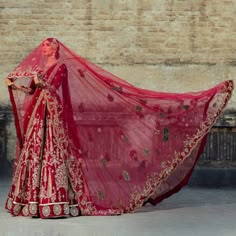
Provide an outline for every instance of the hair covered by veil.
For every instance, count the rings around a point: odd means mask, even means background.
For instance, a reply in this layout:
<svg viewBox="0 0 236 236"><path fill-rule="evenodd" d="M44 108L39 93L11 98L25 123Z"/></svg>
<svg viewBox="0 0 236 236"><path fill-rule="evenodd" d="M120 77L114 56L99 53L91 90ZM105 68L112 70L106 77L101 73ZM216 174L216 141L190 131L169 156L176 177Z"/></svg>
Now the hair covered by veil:
<svg viewBox="0 0 236 236"><path fill-rule="evenodd" d="M68 73L68 79L63 81L57 92L63 107L63 123L69 134L70 144L80 155L82 163L83 178L88 188L86 194L93 207L85 214L92 215L107 215L132 211L148 200L154 204L177 191L186 184L202 151L206 135L226 105L231 95L233 88L233 81L225 81L208 90L198 92L177 94L173 93L162 93L138 88L134 86L77 55L56 39L50 39L57 48L58 63L66 65ZM44 61L40 44L17 66L9 76L22 85L28 87L32 82L32 76L36 73L40 73ZM19 152L24 142L24 133L23 128L26 111L31 101L31 94L25 94L9 88L10 96L14 112L18 141Z"/></svg>

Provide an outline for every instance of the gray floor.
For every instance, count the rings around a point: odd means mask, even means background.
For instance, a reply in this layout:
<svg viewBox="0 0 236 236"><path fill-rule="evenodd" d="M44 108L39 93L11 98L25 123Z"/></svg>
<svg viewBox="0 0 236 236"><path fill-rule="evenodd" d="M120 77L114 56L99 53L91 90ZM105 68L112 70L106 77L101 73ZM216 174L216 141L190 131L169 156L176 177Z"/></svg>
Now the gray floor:
<svg viewBox="0 0 236 236"><path fill-rule="evenodd" d="M195 235L200 236L236 236L236 189L206 189L185 187L178 193L154 207L150 205L145 206L135 213L120 216L94 217L81 217L62 219L48 219L46 220L21 217L13 217L8 213L4 209L5 200L8 190L10 184L10 180L0 180L0 235L15 236L26 235L35 236L33 235L41 236L45 235L54 236L61 236L65 235L70 236L81 236L94 235L92 236L121 235L127 236L136 235L145 235L172 236L176 235L187 236Z"/></svg>

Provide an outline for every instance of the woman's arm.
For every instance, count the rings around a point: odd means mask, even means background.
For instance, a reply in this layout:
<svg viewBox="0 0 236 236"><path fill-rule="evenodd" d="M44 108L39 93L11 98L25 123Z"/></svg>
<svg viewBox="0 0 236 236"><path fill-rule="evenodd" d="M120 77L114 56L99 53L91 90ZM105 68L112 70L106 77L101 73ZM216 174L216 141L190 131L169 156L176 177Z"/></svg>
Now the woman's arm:
<svg viewBox="0 0 236 236"><path fill-rule="evenodd" d="M32 94L34 90L32 89L34 88L28 87L30 88L23 86L21 86L17 84L14 82L13 83L13 78L9 78L9 77L5 79L5 83L6 85L14 90L18 90L28 94Z"/></svg>

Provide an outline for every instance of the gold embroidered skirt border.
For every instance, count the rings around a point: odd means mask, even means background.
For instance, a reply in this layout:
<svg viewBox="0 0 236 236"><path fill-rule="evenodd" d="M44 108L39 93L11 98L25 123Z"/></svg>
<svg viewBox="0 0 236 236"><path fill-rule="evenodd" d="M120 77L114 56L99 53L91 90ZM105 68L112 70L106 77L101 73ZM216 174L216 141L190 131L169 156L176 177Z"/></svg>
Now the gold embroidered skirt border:
<svg viewBox="0 0 236 236"><path fill-rule="evenodd" d="M26 204L15 202L10 198L8 197L6 205L6 208L12 215L17 216L27 216L45 218L57 218L73 216L74 217L79 216L80 212L79 210L79 206L77 204L73 205L70 205L69 202L60 202L44 204L40 204L35 202Z"/></svg>

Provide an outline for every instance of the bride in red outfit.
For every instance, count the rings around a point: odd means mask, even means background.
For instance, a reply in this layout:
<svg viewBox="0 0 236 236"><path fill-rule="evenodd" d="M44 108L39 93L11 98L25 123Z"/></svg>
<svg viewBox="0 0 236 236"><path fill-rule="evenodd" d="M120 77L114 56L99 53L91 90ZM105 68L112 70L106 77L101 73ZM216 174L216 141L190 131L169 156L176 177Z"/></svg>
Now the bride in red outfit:
<svg viewBox="0 0 236 236"><path fill-rule="evenodd" d="M131 212L140 207L147 201L156 204L182 188L187 182L202 151L207 134L227 103L233 90L233 81L225 81L206 91L179 94L173 93L163 93L137 88L77 55L57 40L53 38L48 38L32 52L13 71L6 80L8 87L14 115L18 141L16 151L12 184L6 203L6 209L13 215L19 215L46 218L85 215L115 215Z"/></svg>

